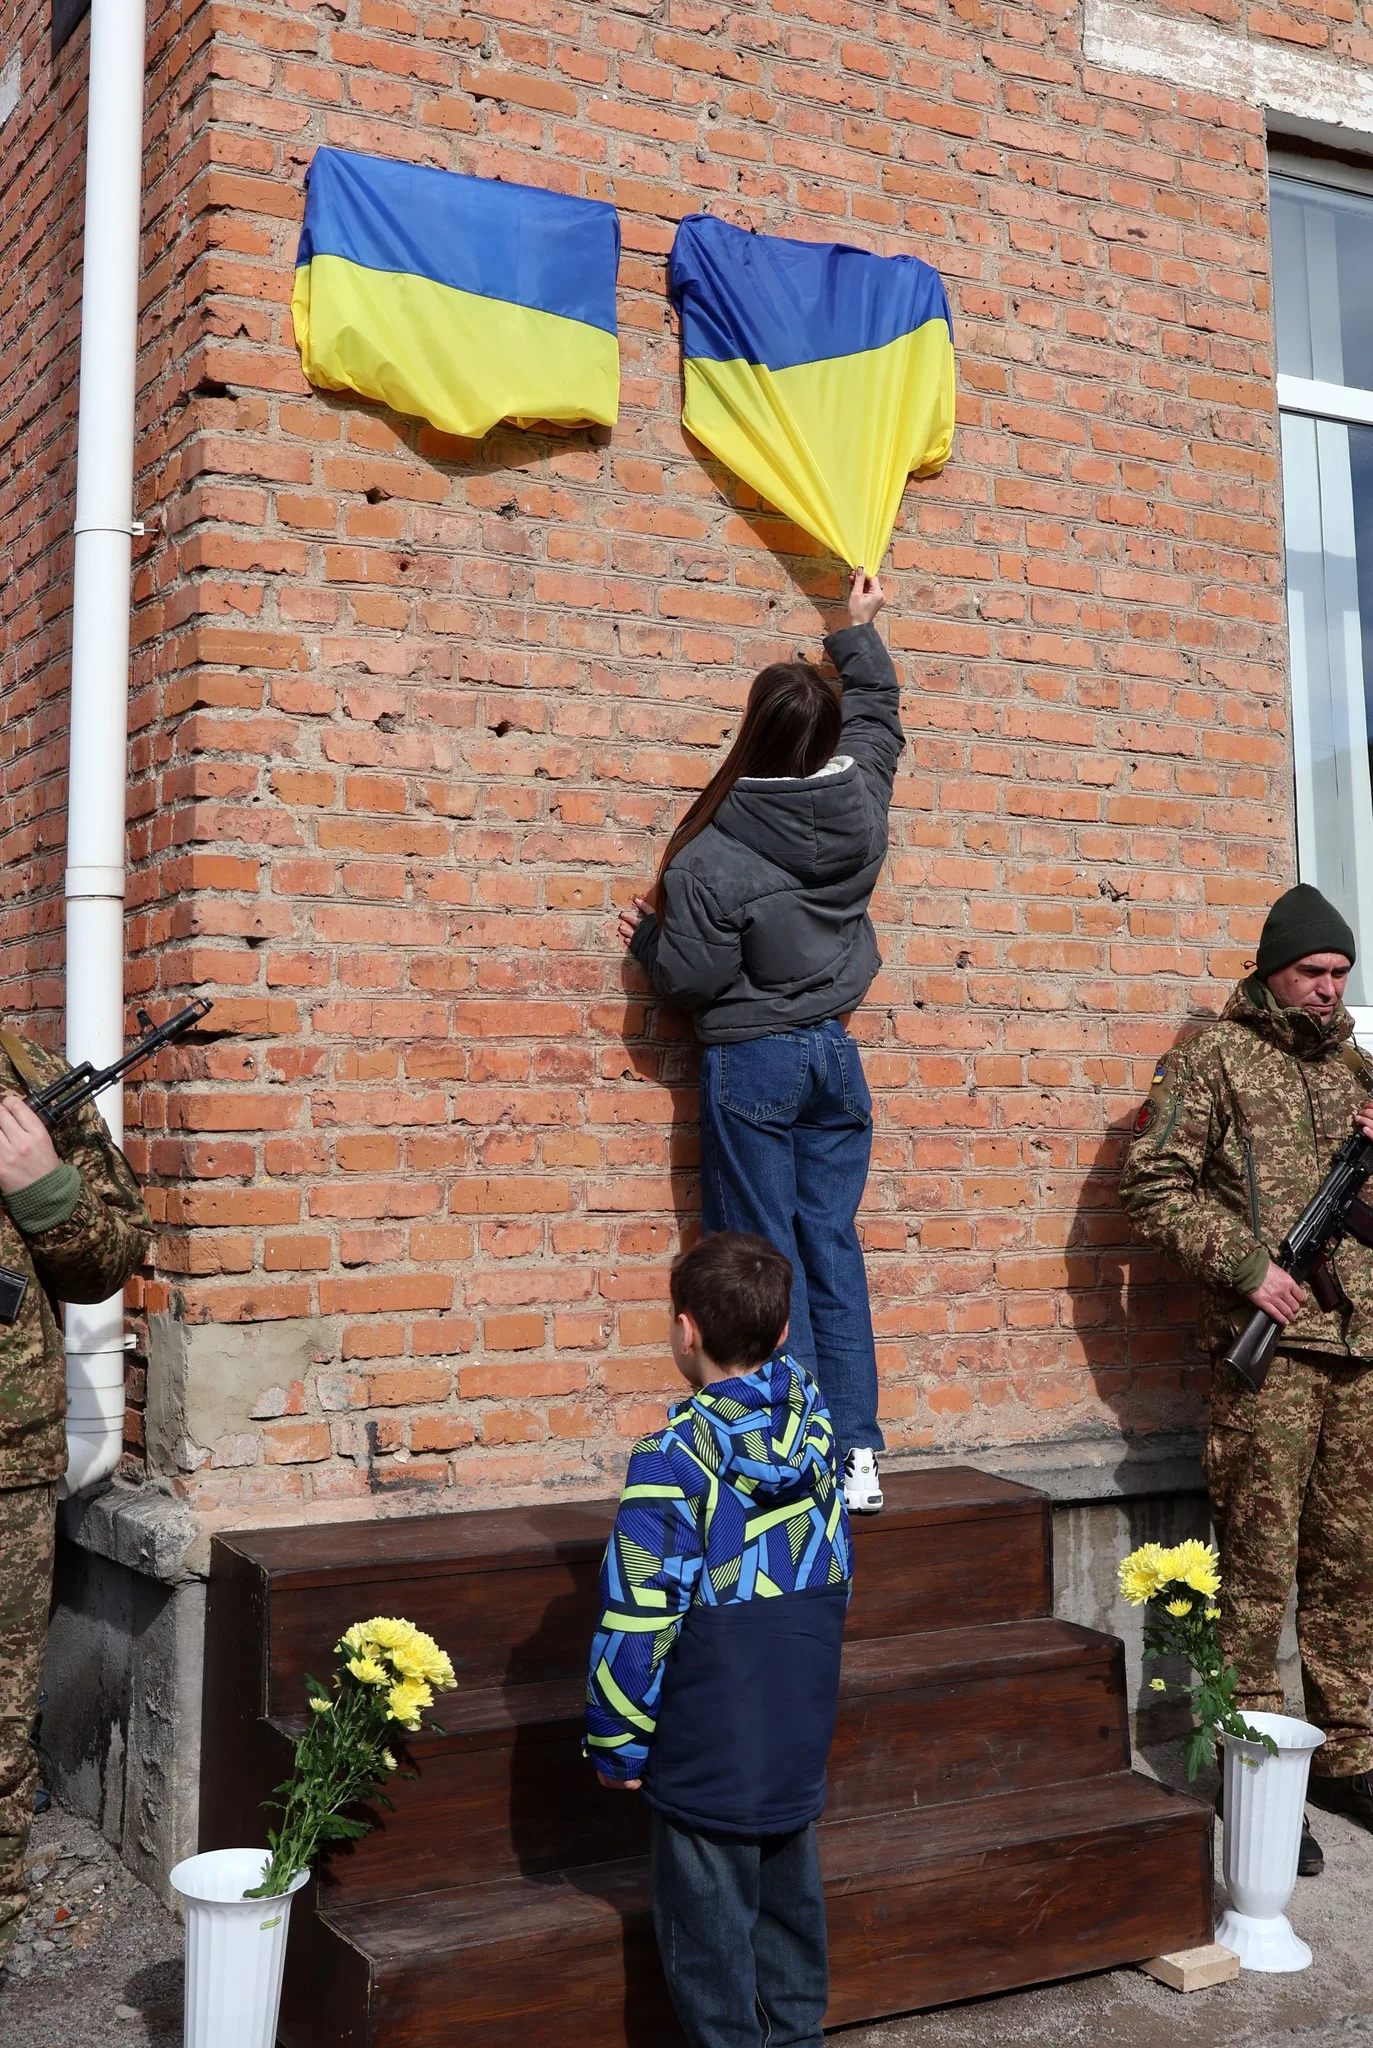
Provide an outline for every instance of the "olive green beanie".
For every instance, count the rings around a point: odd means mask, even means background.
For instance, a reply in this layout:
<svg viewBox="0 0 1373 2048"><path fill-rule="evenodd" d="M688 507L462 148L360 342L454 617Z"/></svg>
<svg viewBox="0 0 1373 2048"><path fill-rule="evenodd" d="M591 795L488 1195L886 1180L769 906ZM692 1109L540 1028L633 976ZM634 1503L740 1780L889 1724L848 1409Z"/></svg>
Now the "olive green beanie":
<svg viewBox="0 0 1373 2048"><path fill-rule="evenodd" d="M1261 981L1303 957L1325 953L1343 954L1353 966L1356 956L1354 934L1345 919L1317 888L1301 883L1285 892L1273 905L1263 927L1257 953L1255 972Z"/></svg>

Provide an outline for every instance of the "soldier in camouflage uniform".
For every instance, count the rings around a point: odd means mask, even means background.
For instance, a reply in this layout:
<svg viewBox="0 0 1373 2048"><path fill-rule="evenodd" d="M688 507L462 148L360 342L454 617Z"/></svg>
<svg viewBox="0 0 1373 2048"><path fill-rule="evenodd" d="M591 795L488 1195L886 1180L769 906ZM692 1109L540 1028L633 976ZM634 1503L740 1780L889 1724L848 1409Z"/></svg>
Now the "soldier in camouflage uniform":
<svg viewBox="0 0 1373 2048"><path fill-rule="evenodd" d="M66 1464L63 1338L52 1303L101 1301L122 1287L145 1257L150 1227L137 1184L92 1104L86 1104L62 1125L55 1140L22 1095L66 1070L58 1058L7 1031L0 1033L0 1268L29 1282L14 1322L0 1325L0 1958L8 1947L26 1900L23 1866L38 1774L31 1733L37 1707L51 1595L57 1486Z"/></svg>
<svg viewBox="0 0 1373 2048"><path fill-rule="evenodd" d="M1346 1305L1328 1313L1269 1257L1319 1186L1355 1121L1373 1137L1373 1072L1352 1043L1353 1024L1341 1000L1356 948L1346 920L1314 889L1303 885L1278 900L1264 926L1255 973L1236 988L1219 1020L1184 1041L1160 1063L1138 1118L1121 1182L1121 1199L1138 1231L1201 1281L1200 1342L1215 1360L1206 1466L1223 1572L1222 1646L1240 1674L1242 1708L1283 1712L1276 1650L1294 1578L1307 1714L1328 1736L1313 1760L1310 1800L1373 1824L1373 1250L1349 1240L1334 1260ZM1254 1393L1222 1360L1255 1306L1285 1326L1262 1392ZM1321 1859L1307 1830L1302 1871L1319 1871Z"/></svg>

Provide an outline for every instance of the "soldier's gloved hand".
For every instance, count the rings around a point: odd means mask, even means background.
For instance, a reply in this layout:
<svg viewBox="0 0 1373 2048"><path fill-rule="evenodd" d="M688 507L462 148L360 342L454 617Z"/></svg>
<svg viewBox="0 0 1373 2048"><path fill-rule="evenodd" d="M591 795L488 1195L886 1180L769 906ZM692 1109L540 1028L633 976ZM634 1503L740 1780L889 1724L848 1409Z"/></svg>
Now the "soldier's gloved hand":
<svg viewBox="0 0 1373 2048"><path fill-rule="evenodd" d="M1298 1314L1305 1300L1305 1289L1273 1261L1271 1261L1263 1280L1247 1297L1254 1306L1284 1326Z"/></svg>
<svg viewBox="0 0 1373 2048"><path fill-rule="evenodd" d="M2 1094L0 1098L0 1193L7 1195L18 1191L41 1179L58 1166L59 1160L47 1128L40 1116L15 1094Z"/></svg>

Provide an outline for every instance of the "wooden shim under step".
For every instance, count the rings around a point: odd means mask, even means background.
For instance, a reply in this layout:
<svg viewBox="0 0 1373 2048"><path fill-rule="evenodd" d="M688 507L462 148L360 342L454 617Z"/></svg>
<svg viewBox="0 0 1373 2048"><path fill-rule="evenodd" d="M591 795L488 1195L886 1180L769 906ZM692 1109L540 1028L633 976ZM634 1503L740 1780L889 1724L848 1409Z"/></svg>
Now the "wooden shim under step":
<svg viewBox="0 0 1373 2048"><path fill-rule="evenodd" d="M1214 1943L1153 1958L1138 1965L1142 1970L1173 1989L1183 1992L1193 1992L1235 1979L1240 1973L1240 1960L1237 1954L1221 1945Z"/></svg>

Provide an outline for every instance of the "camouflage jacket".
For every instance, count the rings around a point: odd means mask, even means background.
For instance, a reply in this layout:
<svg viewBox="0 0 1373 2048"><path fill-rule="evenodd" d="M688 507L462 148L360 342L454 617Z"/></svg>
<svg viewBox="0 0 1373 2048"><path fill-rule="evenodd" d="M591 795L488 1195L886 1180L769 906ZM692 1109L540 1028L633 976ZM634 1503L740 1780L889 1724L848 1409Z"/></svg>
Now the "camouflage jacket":
<svg viewBox="0 0 1373 2048"><path fill-rule="evenodd" d="M1279 1008L1264 984L1252 977L1236 987L1220 1019L1183 1041L1158 1064L1149 1098L1139 1113L1120 1185L1121 1199L1140 1236L1169 1253L1203 1285L1198 1338L1213 1353L1224 1348L1252 1311L1243 1296L1258 1286L1279 1243L1320 1186L1335 1150L1350 1133L1352 1112L1373 1095L1373 1069L1352 1046L1353 1023L1341 1006L1327 1025L1304 1011ZM1351 1306L1323 1313L1308 1292L1303 1311L1287 1326L1283 1345L1373 1360L1373 1251L1348 1240L1333 1261Z"/></svg>
<svg viewBox="0 0 1373 2048"><path fill-rule="evenodd" d="M60 1127L53 1140L60 1159L78 1178L62 1167L34 1186L38 1201L27 1202L28 1188L0 1201L0 1266L30 1281L16 1322L0 1326L0 1489L41 1485L58 1479L66 1468L64 1348L53 1301L95 1302L119 1291L145 1258L151 1228L136 1180L93 1105L86 1104ZM27 1040L20 1041L33 1078L46 1084L64 1071L67 1063ZM27 1093L28 1082L5 1053L0 1050L0 1092Z"/></svg>

